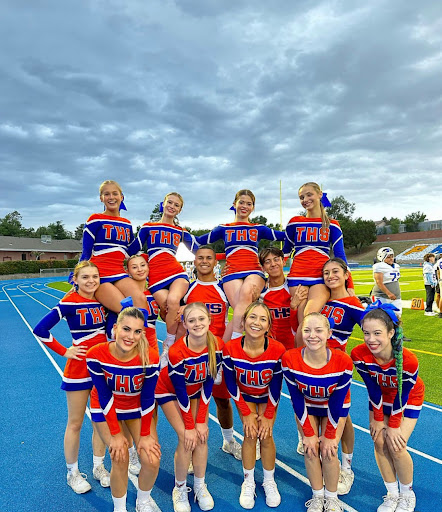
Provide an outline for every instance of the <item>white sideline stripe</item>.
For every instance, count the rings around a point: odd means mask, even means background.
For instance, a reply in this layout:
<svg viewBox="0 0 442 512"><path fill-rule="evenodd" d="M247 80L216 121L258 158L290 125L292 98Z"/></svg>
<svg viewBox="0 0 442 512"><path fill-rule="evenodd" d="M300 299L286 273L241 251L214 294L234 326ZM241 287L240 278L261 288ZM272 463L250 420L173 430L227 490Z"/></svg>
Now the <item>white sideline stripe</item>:
<svg viewBox="0 0 442 512"><path fill-rule="evenodd" d="M308 479L303 475L292 468L283 462L276 458L275 464L280 467L294 477L310 487L310 483ZM350 512L358 512L357 510L343 502L341 498L340 499L345 511ZM215 415L209 414L209 418L213 421L219 425L219 422ZM233 432L236 437L242 441L244 438L241 434L234 430Z"/></svg>

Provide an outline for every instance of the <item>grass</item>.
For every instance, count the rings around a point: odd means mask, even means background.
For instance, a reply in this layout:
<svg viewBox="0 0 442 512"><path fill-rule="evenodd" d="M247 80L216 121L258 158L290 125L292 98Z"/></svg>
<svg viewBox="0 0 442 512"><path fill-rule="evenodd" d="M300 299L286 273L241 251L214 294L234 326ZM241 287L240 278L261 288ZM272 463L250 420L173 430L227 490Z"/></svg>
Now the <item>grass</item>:
<svg viewBox="0 0 442 512"><path fill-rule="evenodd" d="M402 317L405 333L413 341L405 344L408 349L415 353L418 358L420 366L420 375L426 386L425 400L442 406L442 374L439 370L442 360L442 347L441 343L442 319L435 317L425 317L423 310L413 310L404 308ZM425 293L421 269L405 268L401 270L401 291L403 300L410 300L416 297L425 298ZM373 283L372 270L353 270L352 274L357 295L369 295ZM356 325L348 344L349 353L353 347L363 342L363 335L361 329ZM65 282L55 282L47 285L62 291L69 291L72 286ZM361 380L358 374L354 371L354 380Z"/></svg>

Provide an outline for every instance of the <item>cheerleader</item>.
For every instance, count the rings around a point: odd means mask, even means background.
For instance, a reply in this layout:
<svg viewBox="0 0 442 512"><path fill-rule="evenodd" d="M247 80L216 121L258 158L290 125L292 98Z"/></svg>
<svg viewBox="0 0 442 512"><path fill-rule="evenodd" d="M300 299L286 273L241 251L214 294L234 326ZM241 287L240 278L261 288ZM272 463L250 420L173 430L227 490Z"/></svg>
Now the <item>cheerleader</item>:
<svg viewBox="0 0 442 512"><path fill-rule="evenodd" d="M387 491L384 501L378 508L377 512L414 512L416 503L416 498L412 488L413 484L413 461L407 449L407 442L415 427L424 399L424 383L418 375L418 360L414 354L402 346L402 330L399 319L396 315L397 309L393 304L383 304L378 301L367 307L367 312L362 321L365 344L361 344L352 350L351 355L355 366L367 387L369 403L370 434L373 440L376 461Z"/></svg>
<svg viewBox="0 0 442 512"><path fill-rule="evenodd" d="M212 316L209 329L215 336L222 338L226 328L227 314L229 305L221 283L216 278L214 272L216 260L216 252L209 246L200 246L195 255L196 280L191 283L188 291L182 300L186 305L195 302L203 302ZM233 438L233 411L229 393L226 387L223 373L214 384L212 394L216 404L217 414L223 438L222 450L226 453L233 455L237 460L241 460L241 445Z"/></svg>
<svg viewBox="0 0 442 512"><path fill-rule="evenodd" d="M243 314L250 303L258 298L265 284L264 275L258 259L258 242L263 239L275 241L285 239L284 233L276 231L264 225L250 223L249 217L254 210L255 204L255 197L251 190L244 190L237 191L232 208L235 212L235 219L233 223L220 225L215 228L209 233L196 238L200 244L212 243L218 240L223 240L225 245L226 259L222 281L228 300L234 311L232 321L227 328L224 338L226 340L242 336L241 325Z"/></svg>
<svg viewBox="0 0 442 512"><path fill-rule="evenodd" d="M272 433L282 386L281 358L286 349L282 344L268 336L271 326L271 313L267 306L260 301L256 301L249 305L244 314L243 321L245 335L231 340L224 346L224 374L227 387L236 404L243 425L244 437L242 448L242 455L244 479L239 500L240 505L246 509L252 509L255 504L255 483L254 474L256 459L256 442L260 440L264 479L263 483L267 506L276 507L280 504L281 498L274 478L276 454L276 449Z"/></svg>
<svg viewBox="0 0 442 512"><path fill-rule="evenodd" d="M198 246L195 237L178 225L177 215L181 212L184 202L180 194L173 192L167 194L159 209L163 212L160 222L150 222L143 224L129 250L130 254L135 254L143 249L146 243L150 266L149 285L150 290L161 310L167 312L165 317L167 332L166 338L163 343L163 353L161 357L161 368L167 364L167 356L169 348L175 341L177 324L176 319L181 300L189 287L189 279L181 264L176 259L176 253L180 242L184 243L191 251L195 251Z"/></svg>
<svg viewBox="0 0 442 512"><path fill-rule="evenodd" d="M89 491L91 487L84 474L78 470L78 459L80 439L80 433L89 396L92 386L92 381L87 369L85 357L87 351L90 347L106 341L105 330L105 312L103 306L95 299L94 294L100 285L99 271L95 264L88 261L82 261L77 264L73 273L74 288L64 296L61 300L36 326L33 332L41 342L58 354L68 359L63 374L61 388L66 391L68 414L68 419L64 439L64 452L67 469L67 483L78 495ZM93 425L92 445L93 449L93 476L104 487L109 487L110 483L109 474L104 466L105 447ZM66 318L71 334L73 345L67 348L60 344L50 332L62 319Z"/></svg>
<svg viewBox="0 0 442 512"><path fill-rule="evenodd" d="M305 464L313 494L312 499L306 502L307 512L343 512L343 506L337 496L337 490L339 475L338 445L345 424L349 406L349 392L352 376L352 361L345 352L327 347L327 341L331 335L330 325L327 318L318 313L312 313L304 317L300 327L304 346L287 351L282 358L282 368L288 387L297 419L302 426Z"/></svg>
<svg viewBox="0 0 442 512"><path fill-rule="evenodd" d="M320 313L328 318L332 327L332 333L327 345L331 348L346 351L347 342L353 331L355 325L361 325L361 320L365 312L364 306L356 296L351 296L346 288L350 276L346 263L340 258L332 258L325 263L323 270L324 283L330 291L330 297ZM354 481L354 474L351 468L353 456L355 437L354 430L350 415L348 415L341 438L342 458L338 487L338 495L348 494Z"/></svg>
<svg viewBox="0 0 442 512"><path fill-rule="evenodd" d="M135 307L143 308L145 303L144 293L140 292L128 275L123 265L124 261L128 256L127 247L133 240L133 233L130 221L120 216L120 209L126 210L123 201L124 197L120 186L116 181L106 180L100 186L100 200L104 205L104 212L91 215L84 226L83 237L83 251L79 261L90 260L97 265L100 275L100 285L95 294L96 298L109 310L117 314L121 311L121 300L131 295Z"/></svg>
<svg viewBox="0 0 442 512"><path fill-rule="evenodd" d="M146 298L145 308L141 309L145 318L145 326L144 330L150 349L154 350L159 353L156 331L156 321L158 316L159 310L158 306L147 285L147 280L149 273L149 269L147 257L145 254L131 256L126 263L128 275L134 280L138 287L144 294ZM139 474L141 467L136 449L132 442L129 449L129 471L135 475ZM130 440L130 433L125 431L125 435ZM157 419L155 410L153 418L154 422ZM124 303L128 302L128 305L132 305L127 299L122 302Z"/></svg>
<svg viewBox="0 0 442 512"><path fill-rule="evenodd" d="M308 300L298 307L298 321L302 321L303 316L313 312L320 312L329 297L329 292L324 284L322 276L322 267L329 257L331 249L335 257L339 257L346 261L342 233L338 220L330 219L326 213L323 202L328 206L331 206L318 185L313 182L308 182L300 187L298 192L301 204L306 210L305 216L295 216L289 222L286 229L286 242L284 246L284 254L288 256L295 250L293 261L288 277L288 285L293 299L298 286L308 287ZM354 295L353 284L350 276L348 284L349 295ZM301 342L301 336L297 334L298 347Z"/></svg>
<svg viewBox="0 0 442 512"><path fill-rule="evenodd" d="M194 498L202 511L211 510L214 506L214 501L205 483L205 476L208 452L208 409L214 380L221 366L223 341L210 332L210 315L205 305L198 301L186 306L183 313L183 322L188 334L177 341L169 348L169 365L161 370L155 396L167 419L177 434L178 444L175 453L175 484L172 494L174 512L190 512L191 509L188 498L189 489L186 484L187 473L191 457L193 462L194 474Z"/></svg>
<svg viewBox="0 0 442 512"><path fill-rule="evenodd" d="M124 433L125 427L135 441L141 462L141 469L138 479L138 488L136 504L136 512L158 512L159 509L152 497L151 492L158 474L161 455L155 424L152 420L154 409L154 393L159 371L159 360L157 352L149 348L144 332L144 316L140 310L130 307L122 310L118 317L115 327L115 341L100 344L90 349L87 354L87 364L94 386L91 396L91 412L92 418L103 441L109 448L112 464L110 483L114 508L114 512L126 512L126 504L129 456L128 451L129 443Z"/></svg>

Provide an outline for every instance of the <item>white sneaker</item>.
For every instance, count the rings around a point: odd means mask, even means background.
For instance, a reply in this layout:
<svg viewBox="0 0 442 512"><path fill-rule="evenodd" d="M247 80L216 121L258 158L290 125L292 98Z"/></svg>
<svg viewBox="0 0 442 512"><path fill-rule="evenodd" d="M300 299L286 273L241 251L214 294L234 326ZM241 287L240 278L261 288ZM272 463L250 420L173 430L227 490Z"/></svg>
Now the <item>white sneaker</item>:
<svg viewBox="0 0 442 512"><path fill-rule="evenodd" d="M351 469L350 472L349 472L341 468L338 482L337 491L338 495L345 495L349 493L351 489L352 485L354 481L354 473Z"/></svg>
<svg viewBox="0 0 442 512"><path fill-rule="evenodd" d="M298 441L296 452L301 455L304 456L304 448L302 439Z"/></svg>
<svg viewBox="0 0 442 512"><path fill-rule="evenodd" d="M395 512L397 508L399 499L399 495L393 495L388 493L387 495L383 497L383 504L382 504L377 508L377 512Z"/></svg>
<svg viewBox="0 0 442 512"><path fill-rule="evenodd" d="M80 473L78 469L67 473L67 484L72 488L74 492L78 494L82 494L87 492L91 490L91 486L87 480L87 475L83 473Z"/></svg>
<svg viewBox="0 0 442 512"><path fill-rule="evenodd" d="M256 448L256 460L260 460L261 458L260 445L260 441L261 440L257 439Z"/></svg>
<svg viewBox="0 0 442 512"><path fill-rule="evenodd" d="M136 505L136 512L161 512L160 508L158 506L154 500L150 495L147 501L140 502L137 498Z"/></svg>
<svg viewBox="0 0 442 512"><path fill-rule="evenodd" d="M242 449L240 444L234 439L230 442L225 440L223 442L222 448L221 448L225 453L232 454L236 460L242 460Z"/></svg>
<svg viewBox="0 0 442 512"><path fill-rule="evenodd" d="M181 487L174 487L172 494L174 512L191 512L191 507L188 498L188 493L192 490L185 485Z"/></svg>
<svg viewBox="0 0 442 512"><path fill-rule="evenodd" d="M397 505L396 512L414 512L416 503L416 498L414 492L413 493L409 495L399 494L398 507Z"/></svg>
<svg viewBox="0 0 442 512"><path fill-rule="evenodd" d="M281 502L281 497L277 487L277 485L274 479L264 481L263 486L265 492L266 500L266 505L269 507L278 507Z"/></svg>
<svg viewBox="0 0 442 512"><path fill-rule="evenodd" d="M325 498L324 507L324 512L344 512L343 505L343 503L338 499L340 498L331 497L327 497L329 498Z"/></svg>
<svg viewBox="0 0 442 512"><path fill-rule="evenodd" d="M130 450L129 453L129 472L133 475L138 476L141 470L141 464L139 460L136 450L132 452Z"/></svg>
<svg viewBox="0 0 442 512"><path fill-rule="evenodd" d="M241 487L241 492L239 502L242 507L246 509L251 509L254 507L256 494L255 493L255 482L250 482L249 480L245 480Z"/></svg>
<svg viewBox="0 0 442 512"><path fill-rule="evenodd" d="M214 501L210 493L207 488L206 483L196 490L194 488L194 501L197 502L201 510L206 511L210 510L214 508Z"/></svg>
<svg viewBox="0 0 442 512"><path fill-rule="evenodd" d="M312 498L305 503L305 505L307 508L307 512L323 512L324 504L324 497L322 496L313 496Z"/></svg>
<svg viewBox="0 0 442 512"><path fill-rule="evenodd" d="M425 312L424 315L427 316L434 316L438 314L432 311L430 312Z"/></svg>
<svg viewBox="0 0 442 512"><path fill-rule="evenodd" d="M160 357L160 369L161 369L167 366L169 361L168 350L169 352L169 346L164 343L163 344L163 350Z"/></svg>
<svg viewBox="0 0 442 512"><path fill-rule="evenodd" d="M93 475L94 479L99 481L101 486L104 487L110 487L110 474L105 468L103 464L100 464L99 466L93 469Z"/></svg>

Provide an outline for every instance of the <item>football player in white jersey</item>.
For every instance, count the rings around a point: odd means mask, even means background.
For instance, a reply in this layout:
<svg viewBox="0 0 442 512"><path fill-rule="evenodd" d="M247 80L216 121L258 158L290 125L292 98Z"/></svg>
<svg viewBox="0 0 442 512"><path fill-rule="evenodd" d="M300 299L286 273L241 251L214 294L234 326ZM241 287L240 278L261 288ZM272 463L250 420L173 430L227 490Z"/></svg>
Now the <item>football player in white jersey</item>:
<svg viewBox="0 0 442 512"><path fill-rule="evenodd" d="M400 275L400 266L395 262L393 249L389 247L383 247L378 250L376 258L376 262L373 266L373 276L375 283L371 292L373 302L379 300L383 303L391 303L398 308L399 312L396 314L400 317L402 313L402 309L401 292L399 283ZM404 336L403 341L411 341L411 339Z"/></svg>

